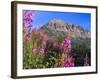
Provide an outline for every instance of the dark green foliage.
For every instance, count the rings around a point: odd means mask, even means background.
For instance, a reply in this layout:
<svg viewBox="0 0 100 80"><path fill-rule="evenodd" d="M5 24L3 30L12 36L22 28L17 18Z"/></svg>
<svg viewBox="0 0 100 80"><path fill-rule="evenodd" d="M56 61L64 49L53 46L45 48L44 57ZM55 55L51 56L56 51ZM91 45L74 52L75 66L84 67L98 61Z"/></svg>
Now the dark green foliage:
<svg viewBox="0 0 100 80"><path fill-rule="evenodd" d="M72 53L71 53L75 60L76 66L83 66L84 64L84 59L87 53L89 59L91 56L91 47L90 49L91 45L90 47L91 42L90 39L86 38L88 39L77 38L73 38L75 39L72 39Z"/></svg>
<svg viewBox="0 0 100 80"><path fill-rule="evenodd" d="M53 43L51 43L47 42L46 51L45 60L44 58L44 63L45 63L47 68L54 68L57 60L59 57L59 47L56 46L55 48L53 45ZM56 65L56 67L57 67L57 66Z"/></svg>

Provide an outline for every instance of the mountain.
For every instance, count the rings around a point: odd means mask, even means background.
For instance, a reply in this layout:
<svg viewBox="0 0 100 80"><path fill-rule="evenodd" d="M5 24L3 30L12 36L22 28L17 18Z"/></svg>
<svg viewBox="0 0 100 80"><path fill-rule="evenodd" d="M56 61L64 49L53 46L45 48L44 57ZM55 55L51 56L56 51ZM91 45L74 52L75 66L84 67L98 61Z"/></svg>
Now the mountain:
<svg viewBox="0 0 100 80"><path fill-rule="evenodd" d="M86 38L84 39L89 38L90 38L91 34L90 32L86 30L79 26L73 25L75 24L70 24L62 20L59 20L55 19L57 20L52 20L50 21L46 24L41 27L41 29L49 35L52 36L62 36L67 35L68 32L70 32L73 38L79 37L82 38Z"/></svg>

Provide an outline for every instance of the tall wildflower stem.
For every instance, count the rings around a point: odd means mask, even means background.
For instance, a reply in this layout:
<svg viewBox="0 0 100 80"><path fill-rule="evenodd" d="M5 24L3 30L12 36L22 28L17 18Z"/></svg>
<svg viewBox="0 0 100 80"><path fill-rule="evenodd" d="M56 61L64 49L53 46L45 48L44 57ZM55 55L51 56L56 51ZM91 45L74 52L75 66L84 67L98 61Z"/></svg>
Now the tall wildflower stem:
<svg viewBox="0 0 100 80"><path fill-rule="evenodd" d="M31 35L30 36L31 29L33 25L32 25L34 21L34 11L26 10L24 10L23 13L23 30L24 34L23 35L26 42L29 42L31 38L30 39Z"/></svg>

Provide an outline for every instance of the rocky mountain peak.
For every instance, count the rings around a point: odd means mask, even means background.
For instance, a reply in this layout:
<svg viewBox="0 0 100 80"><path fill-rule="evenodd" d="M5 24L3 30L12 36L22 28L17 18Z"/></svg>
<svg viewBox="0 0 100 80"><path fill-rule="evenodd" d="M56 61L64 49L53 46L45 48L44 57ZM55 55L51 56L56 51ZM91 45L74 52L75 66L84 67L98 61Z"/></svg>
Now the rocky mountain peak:
<svg viewBox="0 0 100 80"><path fill-rule="evenodd" d="M53 20L50 20L47 24L42 27L44 30L45 28L55 32L61 32L65 33L70 32L72 33L72 37L79 37L86 38L90 38L90 34L91 36L90 32L89 32L80 26L77 26L73 24L68 23L62 20L57 19Z"/></svg>

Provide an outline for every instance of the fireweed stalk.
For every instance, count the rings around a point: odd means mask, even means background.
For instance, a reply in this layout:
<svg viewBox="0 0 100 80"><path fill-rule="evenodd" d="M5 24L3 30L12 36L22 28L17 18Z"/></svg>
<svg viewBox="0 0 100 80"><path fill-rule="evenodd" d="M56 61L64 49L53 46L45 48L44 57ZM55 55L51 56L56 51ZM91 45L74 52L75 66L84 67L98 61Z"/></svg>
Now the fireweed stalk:
<svg viewBox="0 0 100 80"><path fill-rule="evenodd" d="M31 38L31 31L33 33L34 41L33 48L32 49L32 53L34 53L39 52L41 56L42 55L44 54L44 50L46 45L46 41L45 37L46 39L46 34L42 33L39 29L37 30L33 29L32 31L32 26L34 25L32 25L34 21L34 14L35 16L34 11L32 11L26 10L28 11L24 11L23 14L24 14L23 17L23 24L24 28L23 26L24 32L24 39L28 44L30 42ZM42 37L41 43L42 41L42 43L40 48L38 48L37 44L39 39L37 38L39 37L37 36ZM40 32L42 34L39 36Z"/></svg>
<svg viewBox="0 0 100 80"><path fill-rule="evenodd" d="M42 31L41 36L42 40L40 41L42 42L40 50L39 49L40 55L44 55L46 46L46 40L47 36L45 32L44 34Z"/></svg>
<svg viewBox="0 0 100 80"><path fill-rule="evenodd" d="M70 56L71 50L71 38L67 36L68 37L65 37L61 44L60 49L62 54L61 61L61 65L64 67L74 67L74 61L71 55Z"/></svg>
<svg viewBox="0 0 100 80"><path fill-rule="evenodd" d="M32 52L34 53L38 53L42 56L46 55L45 54L45 50L46 46L47 37L46 33L43 32L39 29L35 30L32 31L32 32L34 39L33 37L34 42L33 40L33 45Z"/></svg>
<svg viewBox="0 0 100 80"><path fill-rule="evenodd" d="M32 25L34 21L34 17L33 19L34 15L34 12L32 11L26 10L24 11L23 12L23 28L24 36L24 40L27 42L29 42L31 38L30 31L31 33L31 29L33 25Z"/></svg>

